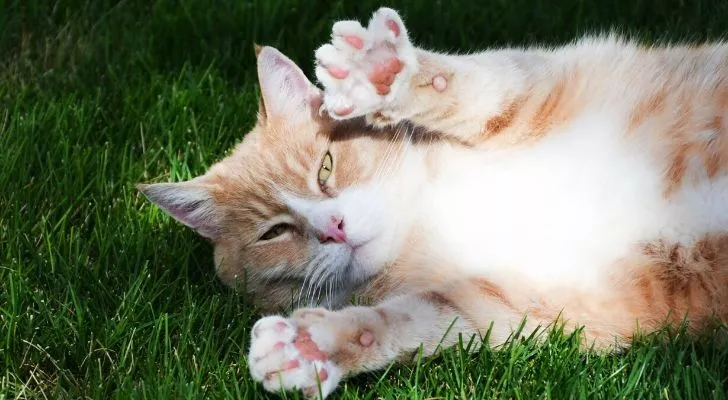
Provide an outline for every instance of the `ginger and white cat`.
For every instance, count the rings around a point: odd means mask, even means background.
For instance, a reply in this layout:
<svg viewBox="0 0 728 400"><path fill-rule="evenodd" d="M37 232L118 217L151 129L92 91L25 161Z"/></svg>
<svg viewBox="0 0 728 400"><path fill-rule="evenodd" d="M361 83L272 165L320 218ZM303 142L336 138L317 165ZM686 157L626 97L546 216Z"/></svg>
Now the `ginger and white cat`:
<svg viewBox="0 0 728 400"><path fill-rule="evenodd" d="M267 46L257 55L262 101L258 123L231 155L214 166L208 173L189 182L141 186L142 192L172 215L213 241L218 274L231 286L247 277L247 291L258 304L269 310L301 297L329 307L301 309L288 316L265 316L254 325L248 362L252 376L268 390L300 390L309 395L330 395L342 378L410 357L422 346L425 355L492 328L488 345L498 346L526 319L524 335L558 320L570 329L583 326L584 345L608 350L628 345L635 332L650 332L685 319L693 331L715 320L728 321L728 45L644 47L615 37L587 38L557 49L507 49L468 55L443 55L414 47L397 12L383 7L375 13L366 29L353 20L335 23L331 42L318 49L316 74L326 91L322 94L288 58ZM338 308L356 291L375 305Z"/></svg>

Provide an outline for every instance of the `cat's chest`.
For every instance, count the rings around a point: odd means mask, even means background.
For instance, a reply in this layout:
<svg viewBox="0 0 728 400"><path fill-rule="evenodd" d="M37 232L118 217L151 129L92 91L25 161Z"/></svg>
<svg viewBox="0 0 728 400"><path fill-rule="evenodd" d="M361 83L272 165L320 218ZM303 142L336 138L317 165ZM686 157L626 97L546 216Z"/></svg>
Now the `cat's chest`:
<svg viewBox="0 0 728 400"><path fill-rule="evenodd" d="M529 147L496 153L452 148L439 153L438 175L426 188L423 203L425 209L423 222L432 246L440 249L440 256L448 258L465 271L480 273L485 269L516 271L543 279L562 281L566 279L599 279L600 272L587 270L589 265L603 265L625 254L637 239L657 234L660 228L657 222L664 212L660 189L659 169L644 154L604 133L595 131L579 136L578 125L573 132L567 132Z"/></svg>

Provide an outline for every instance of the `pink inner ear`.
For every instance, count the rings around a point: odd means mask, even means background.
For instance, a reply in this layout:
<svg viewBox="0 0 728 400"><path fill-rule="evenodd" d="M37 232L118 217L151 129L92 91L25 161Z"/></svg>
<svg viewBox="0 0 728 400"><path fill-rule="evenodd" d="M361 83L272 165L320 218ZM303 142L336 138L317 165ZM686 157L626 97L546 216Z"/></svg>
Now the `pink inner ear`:
<svg viewBox="0 0 728 400"><path fill-rule="evenodd" d="M163 183L161 184L146 185L140 188L145 195L167 213L180 222L194 229L203 236L212 238L217 230L215 219L215 206L208 189L198 185L189 183Z"/></svg>
<svg viewBox="0 0 728 400"><path fill-rule="evenodd" d="M174 218L195 229L200 228L205 223L204 213L198 212L204 201L198 201L190 203L173 203L165 206L166 211Z"/></svg>
<svg viewBox="0 0 728 400"><path fill-rule="evenodd" d="M189 203L177 203L168 205L165 209L172 217L193 229L202 236L209 238L213 238L217 230L214 220L211 214L210 204L206 201L198 201Z"/></svg>
<svg viewBox="0 0 728 400"><path fill-rule="evenodd" d="M297 67L293 62L275 55L274 62L275 69L285 70L285 83L296 93L306 93L311 85L306 78L301 73Z"/></svg>
<svg viewBox="0 0 728 400"><path fill-rule="evenodd" d="M258 71L262 94L266 112L270 115L276 115L280 117L287 117L302 110L300 106L304 104L315 106L315 102L321 102L316 98L311 98L312 94L319 96L317 88L312 84L296 64L277 50L271 47L266 47L261 50L258 59Z"/></svg>

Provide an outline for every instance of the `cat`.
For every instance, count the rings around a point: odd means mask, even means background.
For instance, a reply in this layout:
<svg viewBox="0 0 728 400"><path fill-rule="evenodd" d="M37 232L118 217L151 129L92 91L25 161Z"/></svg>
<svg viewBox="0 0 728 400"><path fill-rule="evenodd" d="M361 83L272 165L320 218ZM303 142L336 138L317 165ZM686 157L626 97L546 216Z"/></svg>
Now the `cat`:
<svg viewBox="0 0 728 400"><path fill-rule="evenodd" d="M466 55L441 54L414 47L399 13L386 7L375 12L366 29L354 20L334 23L331 42L316 50L316 76L325 91L317 89L294 63L275 49L264 46L257 56L262 100L257 124L231 155L191 182L142 185L141 190L163 209L214 242L217 272L231 286L245 276L249 295L269 311L290 301L290 290L327 306L298 309L289 316L267 315L253 325L248 363L251 375L269 391L299 390L308 396L328 396L344 377L385 367L394 361L411 359L420 349L426 357L465 338L488 334L488 347L503 344L519 326L525 335L558 322L571 331L579 327L584 348L611 351L629 346L634 335L685 322L693 332L728 318L728 44L718 43L695 46L642 46L615 36L588 37L558 48L501 49ZM343 307L353 291L373 305Z"/></svg>

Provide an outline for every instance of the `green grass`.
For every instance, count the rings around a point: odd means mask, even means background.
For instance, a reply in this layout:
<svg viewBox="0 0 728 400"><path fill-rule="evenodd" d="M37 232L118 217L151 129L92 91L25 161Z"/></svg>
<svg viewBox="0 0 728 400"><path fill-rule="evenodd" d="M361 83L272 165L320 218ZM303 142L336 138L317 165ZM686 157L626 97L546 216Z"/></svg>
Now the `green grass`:
<svg viewBox="0 0 728 400"><path fill-rule="evenodd" d="M181 180L201 173L242 137L252 124L256 108L253 42L275 45L296 60L310 73L313 50L327 38L331 22L341 17L366 19L380 4L373 1L225 0L150 0L128 1L92 0L0 0L0 257L0 398L266 398L260 386L249 381L245 359L249 327L256 316L241 297L220 286L213 274L210 246L145 201L133 187L136 182ZM455 350L414 366L401 366L349 380L338 394L345 398L668 398L692 399L725 398L728 375L728 350L710 337L694 341L679 334L662 343L649 338L621 356L580 355L573 340L555 334L543 347L521 342L500 351L486 350L471 356ZM670 38L716 38L728 31L728 1L624 0L594 2L583 0L494 0L483 2L402 1L387 3L401 10L417 43L437 49L466 51L494 44L560 43L577 35L617 27L647 40Z"/></svg>

